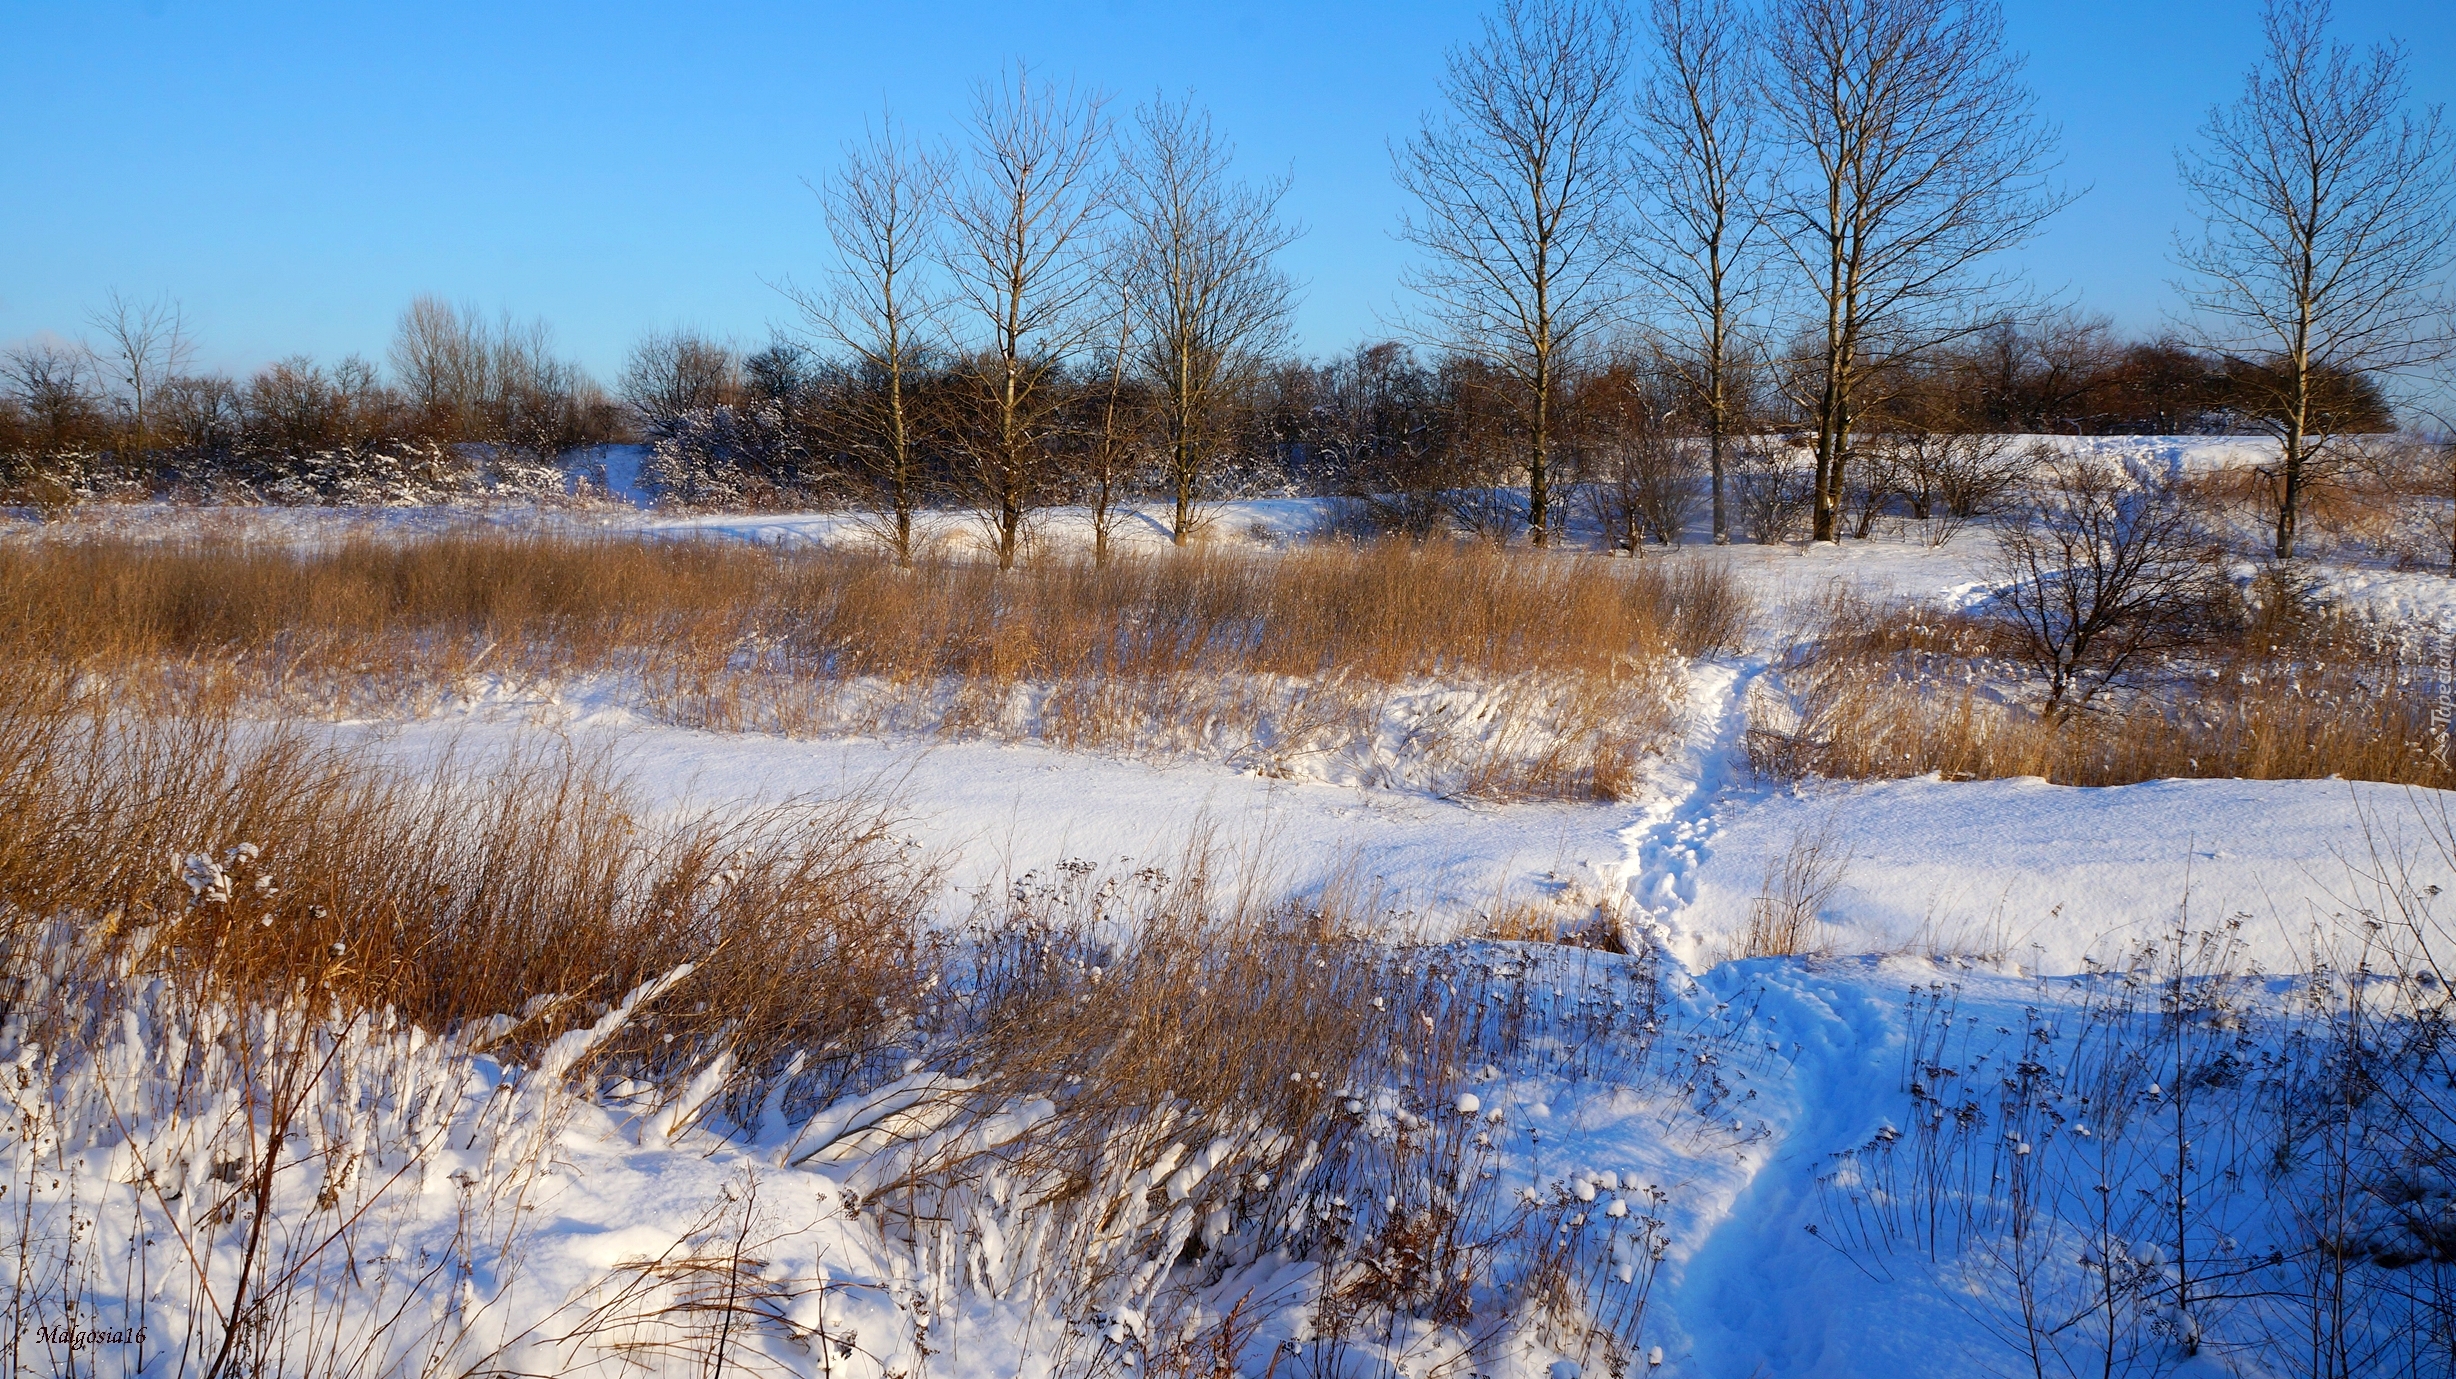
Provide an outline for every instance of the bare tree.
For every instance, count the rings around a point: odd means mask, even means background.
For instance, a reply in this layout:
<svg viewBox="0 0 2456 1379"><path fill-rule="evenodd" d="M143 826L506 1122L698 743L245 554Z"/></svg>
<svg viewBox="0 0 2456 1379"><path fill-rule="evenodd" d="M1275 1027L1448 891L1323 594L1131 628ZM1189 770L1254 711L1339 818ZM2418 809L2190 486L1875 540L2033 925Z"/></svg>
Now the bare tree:
<svg viewBox="0 0 2456 1379"><path fill-rule="evenodd" d="M1800 403L1816 424L1812 538L1835 540L1851 439L1871 378L1992 322L1990 314L1970 310L2008 285L1977 271L1987 256L2021 242L2066 199L2046 185L2054 136L2032 116L2033 96L2020 80L2021 60L2004 49L2002 12L1994 0L1776 0L1766 21L1769 113L1790 147L1792 165L1775 190L1769 213L1822 316Z"/></svg>
<svg viewBox="0 0 2456 1379"><path fill-rule="evenodd" d="M2225 351L2251 353L2263 367L2243 371L2238 383L2255 393L2257 419L2281 440L2274 554L2293 556L2303 492L2325 458L2331 437L2315 433L2323 393L2346 376L2407 370L2448 357L2456 336L2444 274L2456 243L2456 166L2436 107L2418 117L2406 111L2405 53L2397 44L2378 45L2363 55L2327 40L2328 0L2269 0L2262 17L2267 50L2234 104L2210 111L2197 151L2179 160L2183 179L2207 222L2202 240L2181 244L2177 259L2194 277L2184 291L2204 323L2206 341Z"/></svg>
<svg viewBox="0 0 2456 1379"><path fill-rule="evenodd" d="M848 450L868 475L883 536L899 565L909 567L913 558L915 517L923 501L926 479L912 408L913 383L936 343L938 305L927 271L942 249L942 200L948 173L946 159L899 136L890 115L864 144L848 147L836 176L819 193L837 260L829 287L820 293L785 287L813 335L851 355L861 374L851 399Z"/></svg>
<svg viewBox="0 0 2456 1379"><path fill-rule="evenodd" d="M95 366L88 352L49 345L35 345L0 354L0 391L21 409L38 445L47 450L62 450L94 438L103 418L101 394L89 370Z"/></svg>
<svg viewBox="0 0 2456 1379"><path fill-rule="evenodd" d="M2149 666L2159 654L2188 645L2208 629L2210 609L2224 587L2217 551L2179 496L2161 484L2135 485L2108 466L2073 459L2056 463L1997 530L1996 606L2032 669L2048 684L2043 712L2052 720Z"/></svg>
<svg viewBox="0 0 2456 1379"><path fill-rule="evenodd" d="M1739 438L1730 458L1730 476L1736 506L1748 523L1750 538L1759 544L1776 545L1795 538L1800 516L1813 502L1813 469L1797 448L1778 436L1752 435Z"/></svg>
<svg viewBox="0 0 2456 1379"><path fill-rule="evenodd" d="M1272 259L1301 233L1278 220L1277 207L1289 184L1285 176L1256 185L1230 181L1231 148L1215 136L1208 116L1185 101L1156 100L1136 111L1137 141L1125 160L1122 209L1133 245L1123 261L1131 277L1133 309L1142 320L1136 350L1157 388L1167 448L1166 467L1175 502L1172 537L1179 546L1189 540L1222 406L1259 372L1286 342L1295 286Z"/></svg>
<svg viewBox="0 0 2456 1379"><path fill-rule="evenodd" d="M725 344L705 337L692 330L678 329L650 333L631 349L617 384L621 397L645 422L653 422L738 400L743 387L743 367L740 352Z"/></svg>
<svg viewBox="0 0 2456 1379"><path fill-rule="evenodd" d="M1630 167L1625 96L1627 53L1623 12L1610 0L1503 0L1478 43L1450 52L1442 85L1449 113L1427 123L1397 156L1397 181L1423 204L1421 216L1404 220L1400 236L1427 255L1407 284L1427 302L1428 332L1436 343L1482 361L1513 382L1528 485L1527 518L1535 541L1544 542L1552 519L1550 463L1557 425L1553 410L1565 370L1615 317L1626 299L1624 202Z"/></svg>
<svg viewBox="0 0 2456 1379"><path fill-rule="evenodd" d="M1647 540L1666 546L1679 543L1694 505L1699 465L1693 441L1677 433L1670 421L1679 413L1663 384L1671 366L1657 362L1653 369L1622 359L1593 379L1584 380L1576 399L1587 501L1612 546L1640 556Z"/></svg>
<svg viewBox="0 0 2456 1379"><path fill-rule="evenodd" d="M1009 78L976 89L964 179L947 201L952 302L978 333L958 361L975 413L961 430L1001 569L1011 568L1020 552L1024 522L1051 485L1049 426L1058 409L1065 366L1098 327L1098 312L1087 310L1100 282L1094 253L1111 192L1104 150L1110 128L1100 95L1033 81L1020 65Z"/></svg>
<svg viewBox="0 0 2456 1379"><path fill-rule="evenodd" d="M130 444L134 457L141 459L150 445L150 403L163 383L186 367L194 351L180 304L167 297L135 302L113 289L102 308L88 315L89 324L102 335L101 343L91 348L96 364L120 391L130 424Z"/></svg>
<svg viewBox="0 0 2456 1379"><path fill-rule="evenodd" d="M1989 515L2018 495L2023 484L2051 457L2036 444L2025 445L2013 436L1985 431L1905 426L1877 433L1862 449L1865 488L1905 502L1930 546L1945 546L1974 518Z"/></svg>
<svg viewBox="0 0 2456 1379"><path fill-rule="evenodd" d="M1652 0L1647 21L1654 50L1653 67L1639 97L1640 175L1647 210L1636 257L1672 317L1658 328L1666 338L1663 355L1690 393L1706 432L1714 541L1730 541L1726 494L1726 447L1746 395L1736 384L1751 348L1746 330L1747 312L1761 285L1764 265L1761 206L1764 178L1758 52L1732 0Z"/></svg>
<svg viewBox="0 0 2456 1379"><path fill-rule="evenodd" d="M457 308L436 295L420 295L402 311L388 356L395 377L426 429L457 437L468 428L491 388L490 377L492 352L483 320L475 308Z"/></svg>

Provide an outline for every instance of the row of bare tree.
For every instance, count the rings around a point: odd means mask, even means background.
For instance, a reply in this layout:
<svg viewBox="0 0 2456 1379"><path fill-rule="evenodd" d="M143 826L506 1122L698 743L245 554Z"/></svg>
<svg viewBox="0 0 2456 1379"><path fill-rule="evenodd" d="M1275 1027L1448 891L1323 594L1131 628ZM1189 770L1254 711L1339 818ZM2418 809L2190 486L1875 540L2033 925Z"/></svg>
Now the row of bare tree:
<svg viewBox="0 0 2456 1379"><path fill-rule="evenodd" d="M1431 337L1509 376L1534 535L1544 537L1567 382L1596 351L1635 334L1679 388L1707 443L1716 537L1728 539L1727 452L1734 436L1763 427L1751 405L1769 385L1813 441L1812 536L1839 537L1859 433L1894 422L1948 429L2030 424L2081 405L2080 393L2021 408L2016 389L1983 387L1987 361L2017 362L2024 293L2015 277L1991 266L2072 198L2054 183L2054 132L2039 119L1993 0L1647 0L1635 16L1612 0L1504 0L1478 40L1452 54L1442 87L1449 107L1405 147L1400 177L1424 208L1405 228L1427 264L1414 279ZM2456 165L2436 112L2410 112L2403 50L2388 44L2360 54L2327 38L2327 0L2268 0L2263 59L2234 104L2212 111L2182 169L2205 231L2178 244L2194 331L2181 346L2137 347L2128 363L2137 384L2187 361L2197 375L2174 401L2197 411L2213 401L2282 442L2275 550L2292 555L2303 489L2333 434L2379 426L2386 408L2375 383L2447 360L2456 335L2445 275L2456 240ZM2067 321L2043 363L2048 375L2105 343Z"/></svg>
<svg viewBox="0 0 2456 1379"><path fill-rule="evenodd" d="M1286 358L1295 287L1274 260L1299 232L1278 214L1286 179L1242 180L1206 113L1162 97L1119 117L1103 94L1014 72L981 86L954 142L926 145L885 119L816 187L834 252L823 278L785 285L796 328L754 355L681 331L652 336L635 350L620 389L662 495L701 504L818 497L865 504L898 557L909 560L922 507L957 499L985 515L1001 562L1014 561L1033 509L1056 500L1087 504L1103 550L1122 496L1164 495L1182 543L1205 495L1259 470L1322 490L1369 494L1388 522L1523 526L1542 543L1564 522L1563 481L1668 492L1660 471L1700 459L1718 541L1796 501L1820 541L1862 531L1887 458L1983 433L2257 428L2277 436L2276 552L2291 555L2307 490L2339 436L2393 424L2385 385L2449 357L2456 333L2445 276L2456 241L2456 167L2436 114L2411 114L2401 49L2356 53L2327 39L2327 0L2269 0L2264 57L2235 103L2212 112L2183 168L2205 232L2178 245L2198 332L2146 343L2029 296L2000 260L2070 199L1994 0L1626 0L1500 0L1478 38L1449 54L1440 109L1396 153L1398 179L1419 204L1401 232L1420 252L1398 340L1315 365ZM364 363L278 365L246 384L185 375L186 334L175 308L115 300L93 349L13 355L0 412L0 455L101 454L148 476L245 473L410 442L548 457L614 435L625 420L531 328L421 300L403 318L388 384ZM1662 538L1675 513L1629 497L1606 524ZM1761 437L1805 436L1808 475L1793 485Z"/></svg>
<svg viewBox="0 0 2456 1379"><path fill-rule="evenodd" d="M1101 545L1140 443L1150 443L1180 544L1193 532L1196 505L1230 441L1232 405L1285 349L1295 287L1273 259L1298 233L1277 214L1285 179L1249 183L1233 176L1230 147L1191 102L1153 99L1119 127L1105 95L1036 79L1024 68L980 88L956 146L926 147L884 120L818 190L836 258L824 284L786 287L808 339L833 359L835 453L861 476L882 517L881 532L900 561L912 557L915 512L930 496L933 451L987 515L1001 565L1013 563L1031 509L1069 487L1090 499ZM922 393L935 404L926 423L914 410Z"/></svg>

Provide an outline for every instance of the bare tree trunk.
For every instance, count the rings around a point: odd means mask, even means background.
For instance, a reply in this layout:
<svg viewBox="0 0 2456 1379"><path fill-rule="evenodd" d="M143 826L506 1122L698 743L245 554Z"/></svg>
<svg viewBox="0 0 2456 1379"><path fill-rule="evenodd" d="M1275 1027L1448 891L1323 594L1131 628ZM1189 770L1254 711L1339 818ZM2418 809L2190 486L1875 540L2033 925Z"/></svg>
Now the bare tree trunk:
<svg viewBox="0 0 2456 1379"><path fill-rule="evenodd" d="M1175 506L1172 540L1182 546L1193 534L1220 408L1285 344L1295 287L1272 261L1299 233L1279 221L1276 210L1288 184L1284 177L1253 186L1229 180L1232 149L1214 134L1208 117L1187 103L1157 100L1135 112L1139 139L1126 160L1123 208L1128 240L1119 258L1132 279L1131 299L1143 322L1137 348L1143 369L1157 384L1168 440L1168 469Z"/></svg>
<svg viewBox="0 0 2456 1379"><path fill-rule="evenodd" d="M1109 129L1100 96L1033 83L1020 67L1010 81L978 89L969 134L969 174L960 192L949 199L950 248L947 257L956 301L983 331L961 368L972 389L976 414L967 428L975 491L1001 569L1011 569L1020 554L1026 521L1050 487L1044 431L1059 404L1058 387L1067 364L1100 322L1086 307L1100 283L1093 251L1112 190L1103 153Z"/></svg>
<svg viewBox="0 0 2456 1379"><path fill-rule="evenodd" d="M92 352L95 364L108 373L125 395L129 418L129 457L142 467L150 447L151 416L148 407L160 386L187 365L194 348L179 304L167 297L144 302L132 301L114 289L103 308L91 314L88 321L103 334L104 343Z"/></svg>
<svg viewBox="0 0 2456 1379"><path fill-rule="evenodd" d="M837 175L819 193L837 260L830 289L817 295L785 287L813 334L851 355L868 376L857 380L856 429L849 446L872 480L873 506L881 533L899 567L910 568L923 478L907 396L909 375L926 350L937 306L921 271L941 249L941 201L947 174L943 159L900 139L890 114L862 145L848 147Z"/></svg>
<svg viewBox="0 0 2456 1379"><path fill-rule="evenodd" d="M1653 189L1638 252L1647 275L1671 313L1656 329L1680 341L1662 352L1680 373L1703 417L1706 432L1714 541L1726 545L1730 539L1726 494L1726 451L1734 420L1733 371L1742 347L1742 324L1762 278L1759 110L1762 78L1745 21L1728 0L1652 0L1649 15L1655 62L1637 109L1646 152L1640 185Z"/></svg>

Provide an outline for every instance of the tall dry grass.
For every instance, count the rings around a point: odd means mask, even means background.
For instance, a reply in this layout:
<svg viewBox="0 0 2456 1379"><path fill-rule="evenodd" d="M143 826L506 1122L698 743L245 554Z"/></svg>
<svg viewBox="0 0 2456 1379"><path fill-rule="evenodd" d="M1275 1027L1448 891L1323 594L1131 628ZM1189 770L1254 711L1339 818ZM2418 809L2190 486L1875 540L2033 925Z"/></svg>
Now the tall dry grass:
<svg viewBox="0 0 2456 1379"><path fill-rule="evenodd" d="M110 680L123 703L264 705L295 712L418 711L483 685L564 686L599 678L644 711L680 725L796 733L887 730L1039 737L1069 747L1225 754L1280 773L1307 757L1346 752L1369 772L1375 744L1401 739L1452 794L1613 795L1629 787L1636 759L1669 729L1670 660L1732 646L1748 616L1745 601L1719 565L1633 565L1441 543L1307 546L1282 553L1197 550L1135 557L1100 567L1064 559L1005 574L978 562L940 561L905 570L870 555L745 545L484 532L393 540L357 537L311 550L248 542L47 541L0 548L0 655Z"/></svg>
<svg viewBox="0 0 2456 1379"><path fill-rule="evenodd" d="M2278 604L2249 608L2200 646L2167 658L2138 689L2055 719L2037 712L2023 670L2002 629L1979 617L1837 594L1779 668L1790 712L1761 713L1748 739L1753 762L1771 775L1883 780L1937 772L1959 780L2038 776L2063 785L2117 785L2164 778L2320 779L2332 776L2443 788L2456 787L2443 727L2432 720L2447 681L2427 642L2357 616Z"/></svg>
<svg viewBox="0 0 2456 1379"><path fill-rule="evenodd" d="M912 1010L876 998L908 990L927 944L922 925L933 878L907 857L880 802L861 798L720 811L650 826L602 761L545 743L491 757L404 765L337 747L306 730L240 724L216 710L155 717L115 709L97 692L18 666L0 672L0 938L16 958L58 921L85 935L84 961L106 967L142 952L155 977L238 1003L280 1000L303 988L346 1015L381 1012L440 1033L483 1019L499 1025L482 1041L516 1057L595 1019L626 991L687 962L695 968L663 1009L616 1050L684 1061L721 1039L756 1069L800 1048L831 1050L810 1071L839 1083L865 1072L864 1057L909 1022ZM112 1010L52 1010L45 1018L110 1019ZM62 1035L35 1022L28 1036L47 1041Z"/></svg>

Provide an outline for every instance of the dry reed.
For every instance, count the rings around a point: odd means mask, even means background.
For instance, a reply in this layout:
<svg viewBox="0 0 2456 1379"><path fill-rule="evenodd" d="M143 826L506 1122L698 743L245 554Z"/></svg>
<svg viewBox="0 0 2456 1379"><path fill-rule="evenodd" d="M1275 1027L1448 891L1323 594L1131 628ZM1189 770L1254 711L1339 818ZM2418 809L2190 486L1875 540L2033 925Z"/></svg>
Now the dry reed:
<svg viewBox="0 0 2456 1379"><path fill-rule="evenodd" d="M833 1049L810 1073L840 1082L867 1071L862 1057L909 1021L910 974L923 960L928 871L908 860L880 802L858 798L712 813L649 828L602 763L559 746L516 749L487 762L386 763L293 729L244 728L214 711L159 717L120 713L21 667L0 674L0 935L15 959L53 922L69 920L91 939L84 959L107 966L141 950L155 974L216 998L274 1002L303 987L344 1013L385 1012L438 1033L491 1019L499 1026L484 1040L517 1057L602 1013L627 990L688 961L692 977L617 1050L677 1064L721 1040L757 1069L790 1048ZM51 1014L108 1018L102 1009Z"/></svg>
<svg viewBox="0 0 2456 1379"><path fill-rule="evenodd" d="M1439 544L1319 545L1278 553L1174 552L1094 565L1058 559L1005 575L977 562L935 561L907 571L869 555L716 542L597 539L487 532L387 540L358 536L312 550L238 541L45 541L0 548L0 654L110 681L123 704L246 704L290 712L416 712L485 684L557 687L600 678L642 710L679 725L791 733L902 731L1038 737L1069 747L1222 754L1275 774L1306 758L1346 753L1362 772L1393 770L1373 749L1396 734L1448 794L1613 796L1633 784L1635 761L1668 731L1670 657L1706 654L1736 642L1747 606L1721 567L1697 561L1669 568Z"/></svg>
<svg viewBox="0 0 2456 1379"><path fill-rule="evenodd" d="M177 1229L236 1248L240 1292L189 1310L188 1344L269 1373L296 1367L296 1338L341 1334L315 1290L345 1291L371 1234L418 1199L393 1187L443 1131L467 1132L495 1101L453 1091L457 1120L359 1086L422 1047L399 1024L450 1037L436 1049L527 1065L512 1101L552 1099L567 1077L638 1113L640 1143L667 1142L694 1124L831 1171L883 1237L920 1261L944 1260L949 1221L985 1250L969 1285L992 1297L1024 1294L1069 1318L1159 1307L1171 1326L1066 1360L1065 1373L1108 1373L1127 1343L1164 1368L1178 1344L1233 1345L1237 1323L1204 1300L1206 1284L1277 1249L1325 1263L1314 1308L1326 1345L1403 1345L1421 1318L1496 1345L1514 1319L1538 1314L1563 1349L1624 1365L1636 1349L1664 1226L1648 1198L1626 1219L1588 1215L1594 1182L1554 1184L1541 1201L1504 1195L1488 1168L1502 1123L1461 1096L1500 1063L1551 1079L1652 1083L1659 1024L1673 1021L1650 961L1546 948L1516 954L1389 944L1362 897L1268 904L1205 851L1126 876L1076 864L988 895L967 931L925 928L932 876L901 853L880 804L860 799L644 825L598 762L555 751L408 766L208 711L156 718L109 710L98 691L21 664L0 678L0 1018L21 1050L85 1050L114 1070L140 1014L158 1028L162 1145L146 1145L135 1183L170 1213L192 1166L221 1204ZM739 1276L748 1206L731 1241L618 1271L575 1328L696 1350L736 1290L800 1285ZM500 1118L518 1162L462 1245L491 1259L517 1256L522 1197L550 1160L552 1108L536 1123ZM354 1131L376 1102L389 1109L375 1160ZM350 1207L332 1238L299 1203ZM1694 1107L1700 1127L1727 1116L1719 1084ZM296 1209L262 1252L248 1223ZM46 1305L49 1274L14 1295L20 1313ZM59 1280L97 1265L44 1255Z"/></svg>
<svg viewBox="0 0 2456 1379"><path fill-rule="evenodd" d="M2432 713L2444 688L2443 670L2415 640L2362 618L2323 611L2254 608L2188 653L2169 657L2136 692L2109 697L2102 706L2049 719L2030 705L2026 680L1999 628L1976 616L1836 596L1780 669L1796 721L1761 715L1748 744L1757 768L1775 776L1881 780L1936 773L1955 780L2037 776L2062 785L2117 785L2164 778L2318 779L2332 776L2446 788L2456 781Z"/></svg>

